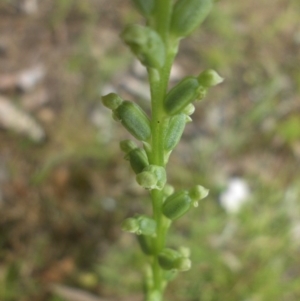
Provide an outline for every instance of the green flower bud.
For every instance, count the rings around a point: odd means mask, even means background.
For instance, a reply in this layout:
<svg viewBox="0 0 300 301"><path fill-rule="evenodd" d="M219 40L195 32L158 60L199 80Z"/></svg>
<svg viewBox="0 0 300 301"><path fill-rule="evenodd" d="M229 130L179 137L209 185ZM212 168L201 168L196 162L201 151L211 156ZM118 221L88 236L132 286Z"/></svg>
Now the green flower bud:
<svg viewBox="0 0 300 301"><path fill-rule="evenodd" d="M138 221L139 227L139 229L136 233L139 235L145 235L152 236L156 235L156 221L153 219L144 215L140 215L136 217Z"/></svg>
<svg viewBox="0 0 300 301"><path fill-rule="evenodd" d="M124 101L114 112L117 119L120 120L124 127L138 140L145 141L149 139L151 135L151 131L150 122L148 117L144 111L136 104L132 102L128 101Z"/></svg>
<svg viewBox="0 0 300 301"><path fill-rule="evenodd" d="M174 187L168 184L166 184L163 189L163 193L165 197L167 197L173 194L174 192Z"/></svg>
<svg viewBox="0 0 300 301"><path fill-rule="evenodd" d="M197 102L201 100L206 96L207 92L207 88L203 86L199 86L198 91L198 96L196 100L195 101Z"/></svg>
<svg viewBox="0 0 300 301"><path fill-rule="evenodd" d="M136 233L139 229L139 224L137 219L135 218L128 218L124 220L121 227L123 231L132 233Z"/></svg>
<svg viewBox="0 0 300 301"><path fill-rule="evenodd" d="M146 17L150 15L153 11L155 2L153 1L155 0L132 0L136 7L140 12L140 13Z"/></svg>
<svg viewBox="0 0 300 301"><path fill-rule="evenodd" d="M134 217L125 219L123 223L122 224L122 230L127 231L125 232L135 233L139 235L147 235L152 236L156 234L156 221L151 218L148 217L143 215L139 215Z"/></svg>
<svg viewBox="0 0 300 301"><path fill-rule="evenodd" d="M156 189L162 190L166 183L166 172L164 167L160 166L153 165L149 165L142 171L150 172L154 174L156 176L157 180L157 187Z"/></svg>
<svg viewBox="0 0 300 301"><path fill-rule="evenodd" d="M153 255L154 252L151 240L151 237L144 235L137 235L137 239L139 243L140 247L144 254L149 255Z"/></svg>
<svg viewBox="0 0 300 301"><path fill-rule="evenodd" d="M136 148L128 153L128 157L130 162L130 164L133 170L136 174L141 173L145 167L149 165L148 159L146 154L145 150L144 150L140 148Z"/></svg>
<svg viewBox="0 0 300 301"><path fill-rule="evenodd" d="M211 69L210 69L203 71L198 77L198 81L200 85L206 88L208 88L216 85L223 82L224 80L217 72Z"/></svg>
<svg viewBox="0 0 300 301"><path fill-rule="evenodd" d="M115 93L110 93L102 97L102 102L104 106L112 110L114 110L118 108L121 104L123 101L123 100L120 96Z"/></svg>
<svg viewBox="0 0 300 301"><path fill-rule="evenodd" d="M184 114L178 114L176 115L171 117L168 126L167 132L164 141L165 139L165 146L164 144L165 151L169 151L174 149L174 148L178 143L179 142L185 127L186 121L186 115Z"/></svg>
<svg viewBox="0 0 300 301"><path fill-rule="evenodd" d="M165 61L165 49L164 44L158 33L148 27L143 26L135 24L131 24L125 28L121 35L121 37L125 43L129 46L132 52L136 55L143 65L147 67L156 68L161 68Z"/></svg>
<svg viewBox="0 0 300 301"><path fill-rule="evenodd" d="M119 145L120 145L120 149L127 154L131 151L137 148L138 148L138 147L134 141L127 139L126 140L122 140Z"/></svg>
<svg viewBox="0 0 300 301"><path fill-rule="evenodd" d="M162 210L163 214L168 218L172 220L175 220L179 218L185 214L190 208L192 204L192 200L189 195L187 190L182 190L173 194L166 199L163 205Z"/></svg>
<svg viewBox="0 0 300 301"><path fill-rule="evenodd" d="M171 150L173 150L180 140L186 124L186 115L182 113L171 117L168 126L167 131L165 137L165 141L164 148L167 152Z"/></svg>
<svg viewBox="0 0 300 301"><path fill-rule="evenodd" d="M179 0L175 3L172 15L171 24L171 32L175 35L179 37L184 37L188 35L198 27L202 23L209 13L212 7L213 0Z"/></svg>
<svg viewBox="0 0 300 301"><path fill-rule="evenodd" d="M189 190L189 195L193 202L193 204L196 208L198 205L198 201L204 198L209 194L209 190L203 187L204 186L197 185Z"/></svg>
<svg viewBox="0 0 300 301"><path fill-rule="evenodd" d="M142 172L138 174L137 173L136 179L137 183L144 188L149 190L156 189L157 179L155 175L153 173L145 171L146 172Z"/></svg>
<svg viewBox="0 0 300 301"><path fill-rule="evenodd" d="M164 102L164 107L167 114L171 115L175 115L184 111L187 106L194 101L198 100L203 98L203 87L200 86L196 77L186 77L168 92Z"/></svg>
<svg viewBox="0 0 300 301"><path fill-rule="evenodd" d="M177 251L169 248L165 248L164 250L159 253L158 258L159 263L162 268L166 270L171 270L186 271L190 269L191 267L191 261L188 257Z"/></svg>
<svg viewBox="0 0 300 301"><path fill-rule="evenodd" d="M182 271L186 271L190 270L191 266L191 260L188 258L187 258L181 257L183 258L178 258L175 262L176 269L179 269L177 270L184 272Z"/></svg>
<svg viewBox="0 0 300 301"><path fill-rule="evenodd" d="M176 261L183 256L177 251L169 248L165 248L159 253L158 258L159 263L162 268L166 270L176 269Z"/></svg>
<svg viewBox="0 0 300 301"><path fill-rule="evenodd" d="M149 190L155 189L162 190L165 185L166 181L166 172L164 168L160 166L152 165L148 165L148 166L144 168L142 172L137 175L136 179L139 184L146 189L151 189Z"/></svg>
<svg viewBox="0 0 300 301"><path fill-rule="evenodd" d="M188 116L193 114L195 111L195 107L194 105L190 103L190 104L187 105L182 112L184 113L182 114L188 115Z"/></svg>

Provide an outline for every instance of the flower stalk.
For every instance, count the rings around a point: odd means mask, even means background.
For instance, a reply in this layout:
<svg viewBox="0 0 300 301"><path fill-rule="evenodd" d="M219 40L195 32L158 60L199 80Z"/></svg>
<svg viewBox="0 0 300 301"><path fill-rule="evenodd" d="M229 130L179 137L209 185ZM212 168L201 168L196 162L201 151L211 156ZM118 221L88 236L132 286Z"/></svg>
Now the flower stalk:
<svg viewBox="0 0 300 301"><path fill-rule="evenodd" d="M146 19L147 26L131 24L121 33L121 37L133 53L147 69L151 95L151 116L149 116L135 103L125 100L113 93L103 96L103 104L113 111L114 120L118 121L141 143L141 147L131 140L121 141L120 146L136 176L137 183L150 192L153 212L151 218L140 214L124 221L122 229L137 236L141 249L147 257L148 265L145 275L145 301L163 301L163 296L167 283L175 277L178 272L190 270L191 264L188 250L182 247L177 250L171 249L166 246L166 240L169 228L174 221L185 215L188 211L197 206L197 202L208 195L208 190L199 185L188 189L176 191L167 183L166 166L171 153L178 143L184 130L186 123L191 121L190 115L194 112L195 108L192 103L200 100L206 95L209 88L224 80L213 70L205 70L197 76L190 76L183 79L168 92L168 86L171 70L180 40L188 35L205 19L213 4L213 0L179 0L174 4L172 0L131 0L137 9Z"/></svg>

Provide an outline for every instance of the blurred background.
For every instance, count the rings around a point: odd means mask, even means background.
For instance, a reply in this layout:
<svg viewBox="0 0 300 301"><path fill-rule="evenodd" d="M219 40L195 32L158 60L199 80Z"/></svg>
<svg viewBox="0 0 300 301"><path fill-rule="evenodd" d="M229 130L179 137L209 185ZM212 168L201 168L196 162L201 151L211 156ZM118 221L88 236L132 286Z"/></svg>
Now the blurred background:
<svg viewBox="0 0 300 301"><path fill-rule="evenodd" d="M118 146L120 140L130 137L120 124L113 121L108 110L101 105L100 95L116 90L123 98L134 100L149 111L149 95L145 72L118 38L120 32L129 22L143 22L129 0L0 0L0 301L78 301L141 300L141 275L144 259L133 236L120 232L120 224L127 216L151 211L148 195L135 182L134 177ZM191 248L193 267L173 281L167 291L167 300L182 301L300 301L300 35L300 1L293 0L226 1L216 2L213 11L198 31L182 42L172 73L171 86L187 75L195 75L207 68L215 68L226 80L210 91L205 100L198 104L192 123L188 124L181 142L170 158L168 170L170 183L179 188L200 183L210 189L210 195L193 211L175 223L168 240L168 246L184 245Z"/></svg>

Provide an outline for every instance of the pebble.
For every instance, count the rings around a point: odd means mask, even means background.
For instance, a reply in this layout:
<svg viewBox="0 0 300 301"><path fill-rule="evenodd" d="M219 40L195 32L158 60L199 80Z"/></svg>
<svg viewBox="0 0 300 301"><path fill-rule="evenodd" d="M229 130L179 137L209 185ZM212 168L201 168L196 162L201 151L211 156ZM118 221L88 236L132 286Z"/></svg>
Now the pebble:
<svg viewBox="0 0 300 301"><path fill-rule="evenodd" d="M46 74L45 68L41 65L37 65L20 72L19 73L17 77L17 87L21 90L25 92L29 91L36 87L37 84L43 80Z"/></svg>
<svg viewBox="0 0 300 301"><path fill-rule="evenodd" d="M46 135L44 129L29 115L25 112L16 107L10 100L4 97L0 96L0 127L1 127L7 130L11 130L22 135L26 136L36 143L40 143L45 139Z"/></svg>
<svg viewBox="0 0 300 301"><path fill-rule="evenodd" d="M22 0L20 4L20 8L25 14L30 15L36 14L38 11L38 0Z"/></svg>
<svg viewBox="0 0 300 301"><path fill-rule="evenodd" d="M57 284L53 284L51 287L51 291L56 295L68 301L107 301L107 299L98 298L98 297L91 294L85 291L74 288L61 285Z"/></svg>
<svg viewBox="0 0 300 301"><path fill-rule="evenodd" d="M45 68L41 65L37 65L31 67L27 69L22 70L15 73L1 74L0 75L0 91L3 91L20 90L23 92L27 92L33 90L44 78L46 74L46 72Z"/></svg>

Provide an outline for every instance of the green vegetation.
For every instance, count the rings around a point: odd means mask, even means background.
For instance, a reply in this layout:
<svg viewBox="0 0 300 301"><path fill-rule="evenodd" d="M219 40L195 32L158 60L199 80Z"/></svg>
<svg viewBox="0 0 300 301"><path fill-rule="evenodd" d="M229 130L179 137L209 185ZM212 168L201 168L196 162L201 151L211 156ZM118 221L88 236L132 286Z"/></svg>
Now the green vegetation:
<svg viewBox="0 0 300 301"><path fill-rule="evenodd" d="M131 166L136 175L137 184L150 191L152 202L152 216L138 215L126 219L123 223L123 230L136 234L142 250L145 254L149 265L146 269L144 283L145 301L162 301L167 283L175 278L176 274L181 271L187 271L191 268L190 252L188 248L180 246L177 250L167 247L167 234L172 222L180 218L194 207L198 207L198 202L208 195L208 190L199 185L186 189L174 191L174 187L167 184L166 166L170 155L180 140L186 124L193 120L189 117L196 110L192 103L203 99L210 88L224 81L214 70L205 70L197 76L190 76L186 77L168 92L168 86L171 69L178 50L180 40L187 36L194 31L210 12L212 5L212 0L193 0L189 1L179 0L175 4L171 1L140 0L134 2L141 13L146 19L148 26L144 26L133 24L128 25L120 36L140 61L147 69L151 95L151 118L135 103L123 100L115 92L102 97L103 103L106 107L112 110L114 119L120 122L135 138L143 143L143 149L138 147L132 140L125 140L121 142L121 148L125 153L125 159L129 160Z"/></svg>

